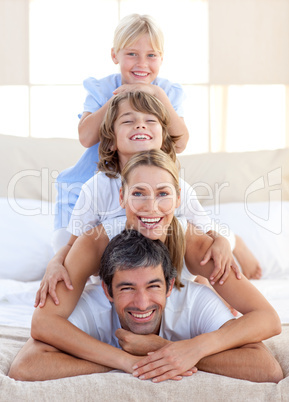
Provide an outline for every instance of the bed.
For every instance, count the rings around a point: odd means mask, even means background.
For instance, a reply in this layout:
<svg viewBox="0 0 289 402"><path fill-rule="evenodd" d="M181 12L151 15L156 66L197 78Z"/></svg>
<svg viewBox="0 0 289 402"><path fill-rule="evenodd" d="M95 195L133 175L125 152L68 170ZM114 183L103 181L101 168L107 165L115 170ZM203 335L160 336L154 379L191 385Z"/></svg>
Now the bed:
<svg viewBox="0 0 289 402"><path fill-rule="evenodd" d="M54 185L58 172L75 163L84 150L77 141L61 139L34 139L0 135L0 165L1 173L0 194L1 228L0 279L0 401L84 401L146 401L150 400L167 401L212 401L245 401L289 401L289 227L289 149L240 153L223 153L180 156L181 175L194 186L203 205L220 229L225 231L228 227L241 236L259 260L263 269L263 278L252 282L265 296L278 312L282 323L282 334L265 341L282 366L285 377L279 384L266 383L261 384L200 372L179 382L169 381L159 384L140 380L120 371L41 382L17 382L6 376L11 362L28 337L35 295L47 263L53 254L50 242L53 226L55 192Z"/></svg>

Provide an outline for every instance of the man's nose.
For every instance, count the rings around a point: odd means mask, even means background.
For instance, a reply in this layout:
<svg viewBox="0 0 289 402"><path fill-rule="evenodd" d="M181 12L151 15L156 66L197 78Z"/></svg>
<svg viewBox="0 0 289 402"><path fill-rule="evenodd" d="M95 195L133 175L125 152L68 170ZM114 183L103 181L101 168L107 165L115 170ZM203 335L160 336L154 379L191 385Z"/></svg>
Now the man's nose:
<svg viewBox="0 0 289 402"><path fill-rule="evenodd" d="M147 294L146 291L142 290L138 290L140 291L136 292L134 300L134 306L141 311L146 311L146 310L149 306L149 299Z"/></svg>

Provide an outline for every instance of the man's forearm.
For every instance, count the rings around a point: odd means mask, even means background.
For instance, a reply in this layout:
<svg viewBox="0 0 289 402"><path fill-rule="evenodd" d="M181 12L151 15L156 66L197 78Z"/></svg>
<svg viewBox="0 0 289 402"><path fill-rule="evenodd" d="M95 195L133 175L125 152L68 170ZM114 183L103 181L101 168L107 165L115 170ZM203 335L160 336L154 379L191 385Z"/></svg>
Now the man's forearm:
<svg viewBox="0 0 289 402"><path fill-rule="evenodd" d="M196 365L198 369L203 371L239 379L257 382L274 382L278 383L283 377L282 369L279 364L274 358L265 346L261 343L257 343L255 344L245 345L242 347L235 349L227 350L201 359Z"/></svg>

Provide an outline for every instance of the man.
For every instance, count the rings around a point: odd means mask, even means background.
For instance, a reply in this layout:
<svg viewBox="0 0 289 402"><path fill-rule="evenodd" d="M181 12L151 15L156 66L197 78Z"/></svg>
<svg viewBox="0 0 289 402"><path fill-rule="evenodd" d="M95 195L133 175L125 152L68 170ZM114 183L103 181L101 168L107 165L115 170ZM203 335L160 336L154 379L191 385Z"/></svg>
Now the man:
<svg viewBox="0 0 289 402"><path fill-rule="evenodd" d="M75 350L74 356L42 342L29 339L17 356L10 369L9 376L18 380L45 380L92 373L106 372L112 369L120 369L142 379L151 379L155 382L171 379L179 380L184 376L192 375L197 369L241 379L260 382L279 382L283 377L282 371L278 363L262 343L258 343L243 345L237 344L237 348L233 348L238 331L238 323L216 294L207 287L188 281L184 281L184 287L179 291L173 287L176 273L171 263L166 247L159 241L153 241L144 237L135 231L124 231L111 241L105 250L101 262L100 276L102 280L102 285L88 285L70 319L69 325L76 324L75 337L84 340L82 331L86 332L87 347ZM57 344L59 334L55 333L55 344ZM67 339L67 351L71 340Z"/></svg>

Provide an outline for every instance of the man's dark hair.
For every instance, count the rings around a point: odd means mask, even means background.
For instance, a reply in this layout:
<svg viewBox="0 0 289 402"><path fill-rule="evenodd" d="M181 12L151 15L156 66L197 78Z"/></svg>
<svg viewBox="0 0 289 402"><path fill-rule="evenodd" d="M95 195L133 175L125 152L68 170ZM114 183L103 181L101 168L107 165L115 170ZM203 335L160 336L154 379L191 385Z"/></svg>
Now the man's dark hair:
<svg viewBox="0 0 289 402"><path fill-rule="evenodd" d="M167 290L168 290L172 279L176 277L177 273L172 264L167 247L159 240L152 240L145 237L137 231L133 230L124 230L110 241L103 254L101 260L99 276L107 286L109 294L112 298L112 279L116 271L134 269L144 267L154 267L161 265L163 269Z"/></svg>

